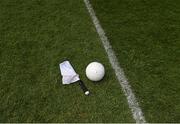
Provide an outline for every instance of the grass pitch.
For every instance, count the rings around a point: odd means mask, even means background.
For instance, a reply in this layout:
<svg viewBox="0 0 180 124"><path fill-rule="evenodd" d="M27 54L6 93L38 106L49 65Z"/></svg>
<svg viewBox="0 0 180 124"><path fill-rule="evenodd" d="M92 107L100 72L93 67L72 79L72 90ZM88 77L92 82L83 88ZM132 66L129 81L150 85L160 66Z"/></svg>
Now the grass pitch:
<svg viewBox="0 0 180 124"><path fill-rule="evenodd" d="M0 0L0 98L0 122L134 122L125 97L110 65L106 54L90 18L86 8L82 0L26 0ZM179 122L180 114L180 101L179 97L180 93L180 71L179 67L180 29L180 2L177 0L172 1L168 0L151 0L147 1L143 0L90 0L104 29L132 87L143 111L147 122ZM61 78L59 68L59 63L65 60L69 60L79 74L81 78L86 84L92 94L88 97L83 94L78 84L63 86L61 82ZM91 61L98 61L104 64L106 68L106 76L102 81L96 84L89 81L85 76L85 68Z"/></svg>
<svg viewBox="0 0 180 124"><path fill-rule="evenodd" d="M0 122L134 122L125 97L122 92L119 84L115 77L113 70L111 68L104 50L87 11L82 0L12 0L1 0L0 3L0 98ZM92 94L88 97L84 95L79 86L76 84L65 86L61 85L61 80L59 68L59 63L65 60L69 60L86 84ZM106 68L106 75L103 81L95 84L87 80L85 76L85 66L92 61L98 61L104 64Z"/></svg>
<svg viewBox="0 0 180 124"><path fill-rule="evenodd" d="M179 122L180 116L180 74L180 61L179 57L180 49L180 1L178 0L170 1L172 0L103 0L92 0L91 2L102 25L104 29L121 64L129 80L133 90L134 90L139 103L145 115L147 122Z"/></svg>

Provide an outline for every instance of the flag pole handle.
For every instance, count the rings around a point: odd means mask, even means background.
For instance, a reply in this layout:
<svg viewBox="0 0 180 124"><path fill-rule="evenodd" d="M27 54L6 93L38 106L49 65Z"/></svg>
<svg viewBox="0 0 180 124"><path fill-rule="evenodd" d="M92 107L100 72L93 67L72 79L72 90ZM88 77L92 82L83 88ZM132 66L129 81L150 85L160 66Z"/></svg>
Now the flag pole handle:
<svg viewBox="0 0 180 124"><path fill-rule="evenodd" d="M90 92L89 91L82 80L81 81L80 79L79 84L85 95L89 95Z"/></svg>

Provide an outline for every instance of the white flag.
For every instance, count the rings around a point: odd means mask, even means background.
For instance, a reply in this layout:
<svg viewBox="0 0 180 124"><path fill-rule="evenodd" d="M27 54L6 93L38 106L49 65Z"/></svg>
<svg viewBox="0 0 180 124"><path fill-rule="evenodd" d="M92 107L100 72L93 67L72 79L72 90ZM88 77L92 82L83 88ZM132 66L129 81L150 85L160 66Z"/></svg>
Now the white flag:
<svg viewBox="0 0 180 124"><path fill-rule="evenodd" d="M62 83L64 84L68 84L73 83L80 80L79 76L75 71L71 65L69 61L65 61L59 64L62 77Z"/></svg>

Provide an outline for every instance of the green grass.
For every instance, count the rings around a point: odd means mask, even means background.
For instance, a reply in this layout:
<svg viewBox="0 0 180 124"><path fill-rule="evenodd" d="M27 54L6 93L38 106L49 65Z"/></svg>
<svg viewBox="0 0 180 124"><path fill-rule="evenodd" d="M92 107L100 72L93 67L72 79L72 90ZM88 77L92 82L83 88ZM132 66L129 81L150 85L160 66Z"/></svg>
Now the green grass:
<svg viewBox="0 0 180 124"><path fill-rule="evenodd" d="M116 54L130 82L138 100L148 122L180 122L180 63L179 54L180 56L180 1L178 0L133 0L93 0L91 1L103 28L104 28Z"/></svg>
<svg viewBox="0 0 180 124"><path fill-rule="evenodd" d="M103 47L93 25L88 13L82 0L5 0L1 0L0 3L0 98L0 122L134 122L125 97L122 92L119 84L109 63ZM59 63L65 60L69 60L73 65L90 90L92 94L88 97L83 94L79 86L76 84L66 86L62 85L59 67ZM85 68L90 61L98 61L104 64L106 68L106 76L100 83L95 84L87 80L85 76Z"/></svg>

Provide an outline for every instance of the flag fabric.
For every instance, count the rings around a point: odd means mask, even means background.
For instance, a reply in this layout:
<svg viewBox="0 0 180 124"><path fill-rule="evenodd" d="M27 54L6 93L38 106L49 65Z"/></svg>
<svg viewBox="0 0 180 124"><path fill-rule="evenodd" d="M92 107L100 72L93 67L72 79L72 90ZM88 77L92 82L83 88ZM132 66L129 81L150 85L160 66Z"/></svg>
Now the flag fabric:
<svg viewBox="0 0 180 124"><path fill-rule="evenodd" d="M80 80L79 76L75 71L69 61L65 61L59 64L60 70L62 77L62 84L70 84Z"/></svg>

